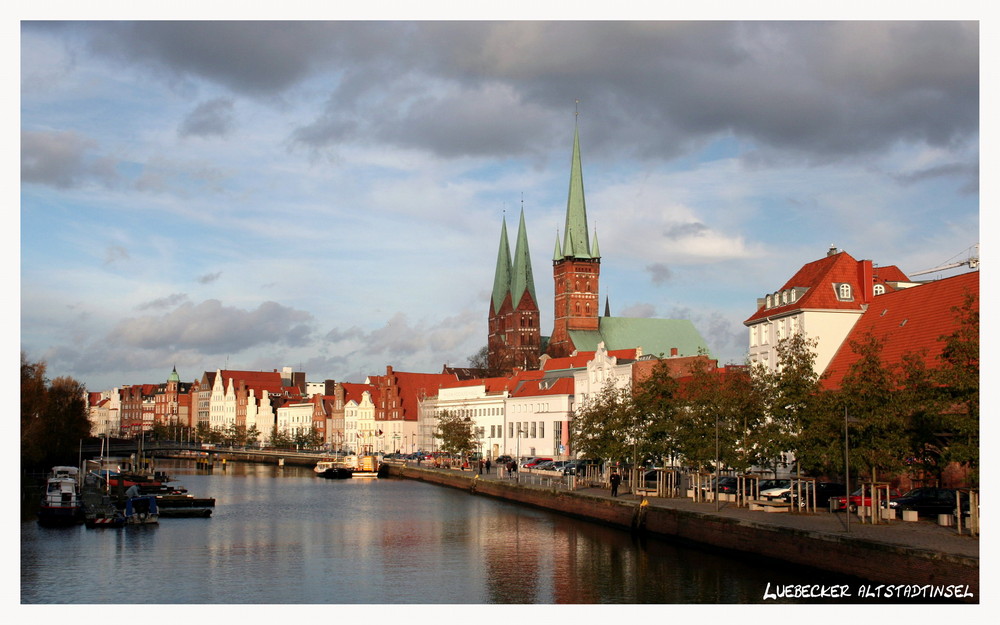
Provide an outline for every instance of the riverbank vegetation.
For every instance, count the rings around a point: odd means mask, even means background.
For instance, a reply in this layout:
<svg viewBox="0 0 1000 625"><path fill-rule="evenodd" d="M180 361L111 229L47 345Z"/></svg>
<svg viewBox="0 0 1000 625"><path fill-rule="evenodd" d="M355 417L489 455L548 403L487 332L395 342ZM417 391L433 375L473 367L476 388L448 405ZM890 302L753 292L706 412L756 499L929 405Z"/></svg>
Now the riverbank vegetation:
<svg viewBox="0 0 1000 625"><path fill-rule="evenodd" d="M891 362L883 353L884 339L870 334L850 345L858 357L837 389L826 388L815 370L815 343L798 333L782 340L777 348L779 366L773 371L761 365L715 367L707 357L693 365L687 375L675 380L664 361L657 364L649 377L624 390L609 385L574 413L572 432L574 448L582 455L622 462L712 470L716 467L744 472L753 469L777 470L796 460L802 475L843 476L846 436L851 473L872 481L907 473L913 479L940 482L947 466L957 464L966 472L969 487L979 485L979 313L971 295L953 310L960 327L951 335L939 337L944 344L941 356L930 361L924 352L909 352Z"/></svg>

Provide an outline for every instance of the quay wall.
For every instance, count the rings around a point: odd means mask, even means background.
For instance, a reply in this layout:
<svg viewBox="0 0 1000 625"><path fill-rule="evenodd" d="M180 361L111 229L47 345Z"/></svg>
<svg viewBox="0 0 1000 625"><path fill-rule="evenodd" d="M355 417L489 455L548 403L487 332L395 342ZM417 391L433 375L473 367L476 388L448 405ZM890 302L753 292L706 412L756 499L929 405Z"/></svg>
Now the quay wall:
<svg viewBox="0 0 1000 625"><path fill-rule="evenodd" d="M476 474L437 471L398 465L389 465L390 475L432 483L545 509L629 530L682 540L824 570L885 584L942 585L967 585L976 602L979 597L979 559L917 548L872 541L856 537L782 527L766 523L646 504L633 500L612 499L582 493L496 480L480 480Z"/></svg>

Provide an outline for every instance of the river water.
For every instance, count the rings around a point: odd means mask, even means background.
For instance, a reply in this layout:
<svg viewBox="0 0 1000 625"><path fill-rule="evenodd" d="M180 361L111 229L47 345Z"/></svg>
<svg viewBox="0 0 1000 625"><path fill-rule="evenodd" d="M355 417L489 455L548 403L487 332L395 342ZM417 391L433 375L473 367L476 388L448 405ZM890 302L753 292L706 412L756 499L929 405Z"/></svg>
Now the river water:
<svg viewBox="0 0 1000 625"><path fill-rule="evenodd" d="M215 496L217 503L212 518L168 518L153 526L115 529L41 528L28 515L21 520L21 602L25 604L593 604L762 603L765 585L802 583L803 573L777 564L746 560L654 539L637 539L627 532L457 490L401 479L326 480L315 477L310 468L234 463L207 473L184 461L162 461L157 465L196 496ZM843 583L836 576L820 579L811 571L809 583Z"/></svg>

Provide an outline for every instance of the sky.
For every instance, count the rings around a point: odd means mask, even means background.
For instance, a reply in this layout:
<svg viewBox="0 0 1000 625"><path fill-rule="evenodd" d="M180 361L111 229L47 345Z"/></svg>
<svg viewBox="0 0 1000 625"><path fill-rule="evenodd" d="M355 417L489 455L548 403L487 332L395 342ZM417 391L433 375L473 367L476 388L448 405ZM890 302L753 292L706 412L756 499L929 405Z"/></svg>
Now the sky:
<svg viewBox="0 0 1000 625"><path fill-rule="evenodd" d="M601 295L616 316L690 319L721 363L743 363L756 299L780 288L801 265L823 257L830 246L910 273L966 258L980 241L980 24L975 21L668 21L504 22L374 21L29 22L19 24L20 86L20 348L30 360L45 360L50 377L71 375L92 390L165 381L174 367L184 382L216 369L305 370L308 381L353 381L395 370L439 373L444 365L461 366L486 343L487 317L502 219L513 242L521 210L526 221L543 334L552 331L551 257L565 217L574 126L579 129L588 219L601 244Z"/></svg>

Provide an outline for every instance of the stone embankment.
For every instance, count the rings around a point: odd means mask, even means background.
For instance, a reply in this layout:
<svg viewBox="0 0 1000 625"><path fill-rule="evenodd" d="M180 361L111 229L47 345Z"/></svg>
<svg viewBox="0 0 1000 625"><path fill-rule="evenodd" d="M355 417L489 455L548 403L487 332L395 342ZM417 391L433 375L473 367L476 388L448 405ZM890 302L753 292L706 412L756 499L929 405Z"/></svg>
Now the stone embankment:
<svg viewBox="0 0 1000 625"><path fill-rule="evenodd" d="M979 539L926 522L911 523L899 521L874 525L849 522L846 513L791 514L754 511L724 503L717 513L714 503L696 503L686 499L673 499L628 495L612 498L608 490L600 488L568 490L520 483L490 475L481 476L471 472L422 468L409 465L391 465L390 475L466 490L472 493L529 505L629 530L682 540L852 576L882 584L967 587L969 595L962 600L979 602Z"/></svg>

